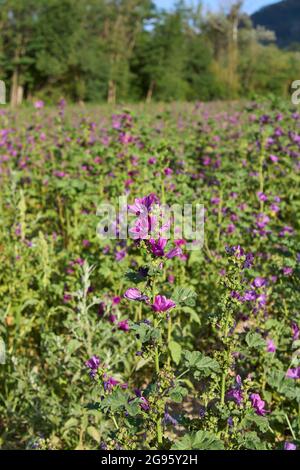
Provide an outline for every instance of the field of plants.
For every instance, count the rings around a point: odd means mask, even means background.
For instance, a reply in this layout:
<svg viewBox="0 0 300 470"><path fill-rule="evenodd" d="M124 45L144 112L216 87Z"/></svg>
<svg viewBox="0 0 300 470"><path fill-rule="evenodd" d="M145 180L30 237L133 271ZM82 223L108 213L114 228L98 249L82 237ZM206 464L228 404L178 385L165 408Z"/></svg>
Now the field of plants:
<svg viewBox="0 0 300 470"><path fill-rule="evenodd" d="M299 228L300 114L283 102L141 105L123 108L69 106L62 99L55 108L48 108L39 100L30 108L12 111L2 106L0 114L0 448L5 449L157 449L296 450L300 444L300 306L299 285L300 263ZM164 235L169 221L162 221L164 204L203 204L205 218L203 247L192 250L189 239ZM101 227L98 209L104 202L118 208L120 196L127 196L129 213L133 224L127 237L109 238L110 226ZM121 221L119 216L114 225L118 235Z"/></svg>

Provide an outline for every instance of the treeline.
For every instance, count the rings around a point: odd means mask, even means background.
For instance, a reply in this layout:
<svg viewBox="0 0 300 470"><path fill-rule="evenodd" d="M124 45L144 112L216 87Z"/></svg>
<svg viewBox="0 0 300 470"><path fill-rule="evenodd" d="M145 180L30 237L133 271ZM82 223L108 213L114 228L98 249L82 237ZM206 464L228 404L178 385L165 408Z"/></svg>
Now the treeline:
<svg viewBox="0 0 300 470"><path fill-rule="evenodd" d="M258 28L254 29L250 19L242 13L242 1L235 2L227 12L203 15L201 7L188 8L183 2L179 2L172 12L158 11L150 0L0 0L0 79L6 82L12 106L37 97L50 102L57 100L63 96L74 101L102 102L149 101L230 99L270 93L280 95L287 94L292 81L300 78L299 52L283 51L276 48L274 33Z"/></svg>

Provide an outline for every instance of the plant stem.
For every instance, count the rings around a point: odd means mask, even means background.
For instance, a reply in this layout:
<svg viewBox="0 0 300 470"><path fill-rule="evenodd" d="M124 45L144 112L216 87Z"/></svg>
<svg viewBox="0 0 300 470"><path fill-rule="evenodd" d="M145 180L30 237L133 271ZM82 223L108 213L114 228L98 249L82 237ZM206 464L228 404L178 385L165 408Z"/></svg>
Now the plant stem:
<svg viewBox="0 0 300 470"><path fill-rule="evenodd" d="M156 422L157 434L157 440L159 445L161 445L163 440L162 431L161 422L161 418L159 417Z"/></svg>
<svg viewBox="0 0 300 470"><path fill-rule="evenodd" d="M291 425L290 421L287 415L288 414L284 414L285 417L289 428L291 432L293 439L296 440L296 437Z"/></svg>
<svg viewBox="0 0 300 470"><path fill-rule="evenodd" d="M178 380L187 373L189 372L189 369L186 370L177 377L176 380Z"/></svg>
<svg viewBox="0 0 300 470"><path fill-rule="evenodd" d="M119 427L116 420L115 416L112 414L112 419L117 430L119 430Z"/></svg>
<svg viewBox="0 0 300 470"><path fill-rule="evenodd" d="M230 311L228 310L227 312L225 324L224 333L224 338L223 343L226 348L227 348L225 360L224 369L221 379L221 405L223 406L225 402L225 391L226 387L227 365L229 360L230 354L230 348L228 347L228 343L227 339L228 335L228 324L230 315Z"/></svg>
<svg viewBox="0 0 300 470"><path fill-rule="evenodd" d="M225 393L226 377L226 372L223 372L221 380L221 405L223 406L225 402Z"/></svg>
<svg viewBox="0 0 300 470"><path fill-rule="evenodd" d="M155 352L155 369L157 374L159 374L160 370L159 365L159 353L158 348L156 345Z"/></svg>
<svg viewBox="0 0 300 470"><path fill-rule="evenodd" d="M261 151L260 158L260 163L259 176L260 192L263 193L264 189L264 177L263 170L264 156L262 152ZM260 202L260 211L263 212L264 208L264 202L262 199Z"/></svg>
<svg viewBox="0 0 300 470"><path fill-rule="evenodd" d="M222 214L223 202L223 193L224 192L220 191L220 199L218 207L218 221L217 238L216 242L217 248L218 250L219 248L221 232Z"/></svg>
<svg viewBox="0 0 300 470"><path fill-rule="evenodd" d="M168 360L167 362L169 366L171 362L171 353L169 347L170 341L171 343L172 335L172 320L171 315L169 315L168 320L168 331L167 335L168 353Z"/></svg>

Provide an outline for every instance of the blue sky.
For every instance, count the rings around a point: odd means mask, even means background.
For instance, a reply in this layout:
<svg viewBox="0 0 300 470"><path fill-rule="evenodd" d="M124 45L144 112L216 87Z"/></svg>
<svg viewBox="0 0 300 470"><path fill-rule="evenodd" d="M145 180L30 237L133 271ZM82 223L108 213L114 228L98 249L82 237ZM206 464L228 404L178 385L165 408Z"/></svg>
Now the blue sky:
<svg viewBox="0 0 300 470"><path fill-rule="evenodd" d="M244 0L244 11L251 13L262 7L274 3L276 3L280 0ZM228 0L203 0L203 3L207 6L212 10L218 9L218 6L223 3L225 5ZM170 9L174 4L176 0L154 0L157 6L161 8ZM190 1L195 4L197 0L187 0L187 4Z"/></svg>

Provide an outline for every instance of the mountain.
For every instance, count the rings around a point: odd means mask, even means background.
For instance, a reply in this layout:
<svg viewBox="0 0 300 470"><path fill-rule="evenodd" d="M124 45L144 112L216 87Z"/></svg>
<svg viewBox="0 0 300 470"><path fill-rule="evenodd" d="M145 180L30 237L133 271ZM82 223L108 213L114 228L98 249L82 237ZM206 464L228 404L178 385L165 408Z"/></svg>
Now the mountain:
<svg viewBox="0 0 300 470"><path fill-rule="evenodd" d="M263 26L267 29L275 32L278 46L283 47L288 47L295 43L300 43L300 0L284 0L265 7L254 13L251 17L254 25L257 26Z"/></svg>

